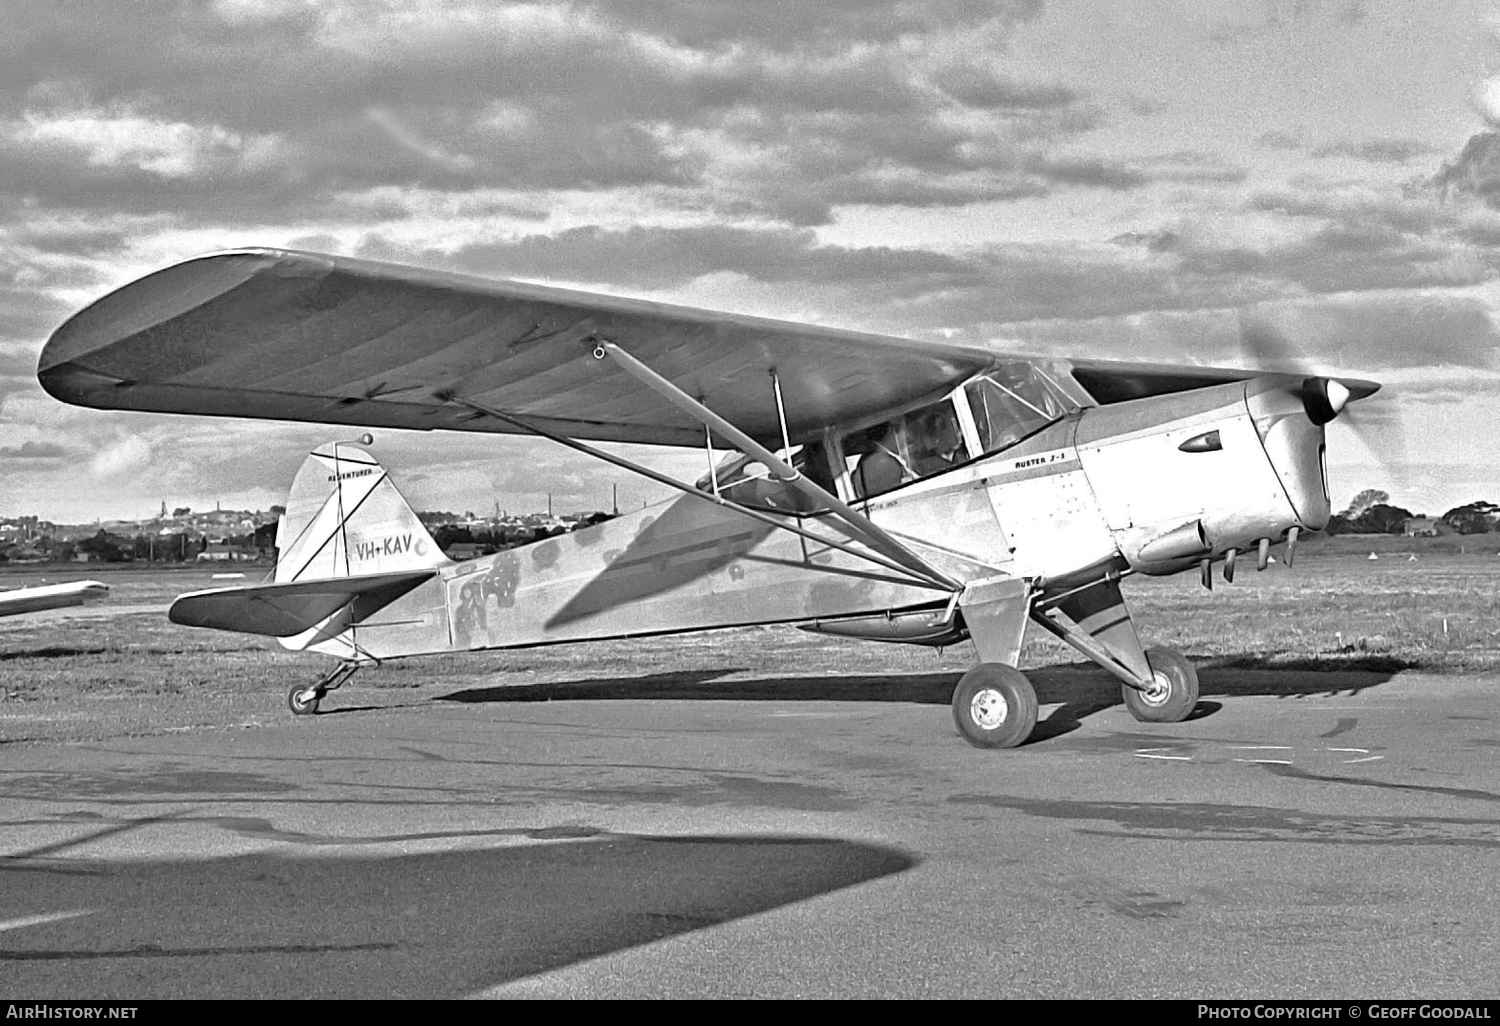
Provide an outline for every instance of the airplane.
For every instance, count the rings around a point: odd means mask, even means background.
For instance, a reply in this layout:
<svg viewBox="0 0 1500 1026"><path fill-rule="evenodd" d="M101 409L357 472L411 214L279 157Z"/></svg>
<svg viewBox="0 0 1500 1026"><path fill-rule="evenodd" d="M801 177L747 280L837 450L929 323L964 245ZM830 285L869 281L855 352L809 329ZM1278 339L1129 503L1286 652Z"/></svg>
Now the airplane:
<svg viewBox="0 0 1500 1026"><path fill-rule="evenodd" d="M109 586L97 581L81 581L5 590L0 592L0 617L81 605L108 596Z"/></svg>
<svg viewBox="0 0 1500 1026"><path fill-rule="evenodd" d="M569 534L460 563L444 557L380 463L354 442L319 446L298 471L278 533L279 559L267 582L183 594L168 613L179 624L264 635L338 660L324 676L289 691L290 711L306 715L362 667L401 657L784 623L832 636L937 647L971 639L978 662L957 681L950 708L959 733L978 748L1014 748L1032 735L1039 709L1034 688L1016 665L1029 624L1059 637L1120 681L1123 704L1142 722L1180 722L1197 706L1198 673L1180 650L1143 644L1121 590L1123 577L1198 571L1209 587L1214 563L1231 582L1242 558L1264 570L1276 544L1290 566L1300 534L1324 527L1330 516L1324 427L1379 384L1317 375L1013 355L986 346L934 343L329 255L277 249L237 249L189 259L127 284L74 314L51 335L39 357L38 380L54 398L85 407L426 430L536 435L674 488L682 495ZM680 480L594 442L703 447L709 469L700 481Z"/></svg>

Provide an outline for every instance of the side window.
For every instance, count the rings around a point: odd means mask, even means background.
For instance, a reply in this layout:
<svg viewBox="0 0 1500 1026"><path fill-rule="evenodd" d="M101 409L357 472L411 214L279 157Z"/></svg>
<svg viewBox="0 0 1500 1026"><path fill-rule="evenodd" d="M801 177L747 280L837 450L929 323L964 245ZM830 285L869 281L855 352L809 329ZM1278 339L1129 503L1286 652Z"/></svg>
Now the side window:
<svg viewBox="0 0 1500 1026"><path fill-rule="evenodd" d="M903 484L938 473L969 458L951 397L940 401L845 436L842 445L855 498L869 498L891 490Z"/></svg>
<svg viewBox="0 0 1500 1026"><path fill-rule="evenodd" d="M1049 379L1028 363L1018 362L1000 366L968 384L964 390L975 421L983 451L992 452L1005 448L1064 415L1073 405Z"/></svg>
<svg viewBox="0 0 1500 1026"><path fill-rule="evenodd" d="M772 512L806 515L821 511L802 495L772 475L766 466L748 456L739 455L721 464L716 473L720 495L746 506ZM831 493L835 489L822 442L793 446L790 452L778 454L809 480ZM712 490L713 479L706 476L696 483L701 490Z"/></svg>

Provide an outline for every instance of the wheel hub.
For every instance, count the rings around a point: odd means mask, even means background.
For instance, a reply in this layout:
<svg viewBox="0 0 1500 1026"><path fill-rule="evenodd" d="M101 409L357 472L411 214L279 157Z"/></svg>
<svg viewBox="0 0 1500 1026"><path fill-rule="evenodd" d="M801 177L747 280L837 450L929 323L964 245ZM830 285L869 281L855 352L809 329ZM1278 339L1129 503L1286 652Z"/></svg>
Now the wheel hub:
<svg viewBox="0 0 1500 1026"><path fill-rule="evenodd" d="M1163 705L1169 700L1172 694L1171 679L1161 672L1156 672L1153 676L1150 686L1139 692L1141 699L1148 705L1155 707Z"/></svg>
<svg viewBox="0 0 1500 1026"><path fill-rule="evenodd" d="M981 728L987 730L996 729L1006 721L1009 711L1008 704L1003 694L999 690L986 688L977 692L972 699L970 705L970 712L973 722Z"/></svg>

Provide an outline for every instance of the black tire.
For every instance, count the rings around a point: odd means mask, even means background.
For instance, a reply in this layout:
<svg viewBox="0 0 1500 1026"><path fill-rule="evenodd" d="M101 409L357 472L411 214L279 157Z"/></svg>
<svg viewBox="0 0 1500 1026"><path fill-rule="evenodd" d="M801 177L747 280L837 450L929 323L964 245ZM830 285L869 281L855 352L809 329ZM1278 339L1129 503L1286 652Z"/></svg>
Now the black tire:
<svg viewBox="0 0 1500 1026"><path fill-rule="evenodd" d="M1153 648L1146 651L1147 661L1161 690L1155 694L1142 692L1122 684L1123 702L1136 719L1145 722L1178 723L1192 713L1198 703L1199 685L1197 673L1191 662L1179 651L1169 648Z"/></svg>
<svg viewBox="0 0 1500 1026"><path fill-rule="evenodd" d="M289 691L287 699L289 709L295 715L301 716L314 714L318 711L321 695L304 686L299 685L294 687Z"/></svg>
<svg viewBox="0 0 1500 1026"><path fill-rule="evenodd" d="M955 725L968 742L981 748L1010 748L1023 743L1032 733L1037 722L1038 704L1035 692L1029 680L1016 668L1000 663L982 663L963 675L953 693L952 709Z"/></svg>

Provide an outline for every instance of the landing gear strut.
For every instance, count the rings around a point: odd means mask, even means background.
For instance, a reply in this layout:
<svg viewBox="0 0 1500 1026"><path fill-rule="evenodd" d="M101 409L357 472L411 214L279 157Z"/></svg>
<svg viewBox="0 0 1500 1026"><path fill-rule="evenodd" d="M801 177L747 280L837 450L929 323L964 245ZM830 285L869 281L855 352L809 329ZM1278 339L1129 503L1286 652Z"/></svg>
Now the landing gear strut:
<svg viewBox="0 0 1500 1026"><path fill-rule="evenodd" d="M287 700L290 711L297 716L317 714L321 699L330 691L335 690L348 680L359 668L359 663L341 662L337 667L325 674L310 686L296 685L289 691Z"/></svg>

